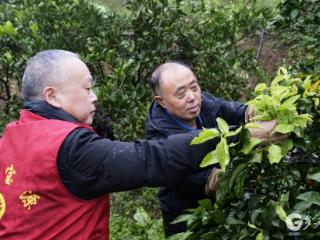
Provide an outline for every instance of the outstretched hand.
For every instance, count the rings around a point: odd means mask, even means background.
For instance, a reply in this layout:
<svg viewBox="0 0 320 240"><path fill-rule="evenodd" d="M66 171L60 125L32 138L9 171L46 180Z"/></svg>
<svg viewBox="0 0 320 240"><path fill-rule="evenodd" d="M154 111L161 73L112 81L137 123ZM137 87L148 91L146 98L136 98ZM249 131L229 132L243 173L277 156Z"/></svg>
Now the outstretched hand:
<svg viewBox="0 0 320 240"><path fill-rule="evenodd" d="M216 190L218 185L219 175L219 174L221 171L221 169L215 168L213 168L207 180L207 182L205 188L205 192L206 196L210 197L214 196Z"/></svg>
<svg viewBox="0 0 320 240"><path fill-rule="evenodd" d="M251 137L257 138L261 140L261 144L276 143L278 143L288 138L288 135L275 132L274 131L275 128L277 124L276 120L269 120L271 121L266 121L256 122L263 128L254 128L249 130L250 132Z"/></svg>

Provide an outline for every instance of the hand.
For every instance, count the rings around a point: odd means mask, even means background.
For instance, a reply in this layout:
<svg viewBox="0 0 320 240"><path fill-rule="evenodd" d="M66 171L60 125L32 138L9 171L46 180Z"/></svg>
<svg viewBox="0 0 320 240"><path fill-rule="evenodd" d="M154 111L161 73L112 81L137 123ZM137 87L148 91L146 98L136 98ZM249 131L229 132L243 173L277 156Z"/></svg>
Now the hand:
<svg viewBox="0 0 320 240"><path fill-rule="evenodd" d="M245 113L245 123L248 123L249 122L255 117L256 113L255 107L248 105L247 106Z"/></svg>
<svg viewBox="0 0 320 240"><path fill-rule="evenodd" d="M206 196L210 197L214 196L214 194L217 188L218 184L219 176L220 171L221 173L221 169L213 168L209 176L208 177L207 182L205 188L205 192Z"/></svg>
<svg viewBox="0 0 320 240"><path fill-rule="evenodd" d="M250 131L251 138L252 137L260 139L262 144L274 143L278 143L288 138L288 135L275 132L273 132L273 131L277 124L276 120L272 120L270 121L266 121L256 122L263 128L256 128L248 130Z"/></svg>

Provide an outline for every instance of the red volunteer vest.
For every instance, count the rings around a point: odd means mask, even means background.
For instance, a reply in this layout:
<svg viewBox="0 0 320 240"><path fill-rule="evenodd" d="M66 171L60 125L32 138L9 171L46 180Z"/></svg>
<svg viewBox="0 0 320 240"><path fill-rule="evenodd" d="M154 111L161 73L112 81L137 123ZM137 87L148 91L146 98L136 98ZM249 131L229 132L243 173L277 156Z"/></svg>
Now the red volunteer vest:
<svg viewBox="0 0 320 240"><path fill-rule="evenodd" d="M79 127L90 127L82 124L78 124L57 120L49 120L25 110L22 110L18 121L10 123L5 129L4 135L0 140L0 239L21 239L25 240L38 239L63 239L108 240L109 200L108 195L89 201L78 199L69 192L62 183L58 173L56 161L58 152L61 145L70 132Z"/></svg>

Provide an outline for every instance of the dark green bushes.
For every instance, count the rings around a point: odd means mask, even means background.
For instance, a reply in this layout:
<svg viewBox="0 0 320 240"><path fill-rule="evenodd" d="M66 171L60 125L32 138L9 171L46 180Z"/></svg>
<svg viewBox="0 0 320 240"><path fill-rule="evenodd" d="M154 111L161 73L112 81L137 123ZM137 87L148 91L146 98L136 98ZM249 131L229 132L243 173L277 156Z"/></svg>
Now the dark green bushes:
<svg viewBox="0 0 320 240"><path fill-rule="evenodd" d="M76 52L88 63L90 68L94 70L93 74L100 71L99 67L101 62L108 61L114 57L110 52L114 49L120 35L118 20L116 16L106 10L102 12L95 6L86 1L75 1L71 0L65 1L17 0L12 0L0 3L0 98L12 106L17 102L15 96L19 96L20 79L23 72L26 60L37 52L45 49L56 48L64 49ZM0 124L0 129L2 129L4 123L17 116L17 110L20 105L16 107L5 107L5 114L6 118Z"/></svg>
<svg viewBox="0 0 320 240"><path fill-rule="evenodd" d="M150 74L156 66L168 60L178 60L191 64L196 73L203 88L218 93L219 96L237 99L242 92L243 87L248 77L254 75L257 67L251 50L241 46L245 38L252 35L266 25L266 19L270 17L270 10L254 5L232 5L224 6L204 1L200 2L179 0L171 1L164 0L160 1L131 0L126 2L129 14L125 16L116 14L108 9L94 5L84 0L69 0L65 1L57 0L44 1L38 0L11 0L1 3L0 8L0 51L1 55L0 60L0 83L1 97L4 101L8 101L17 94L21 75L27 59L40 50L51 48L59 48L77 52L88 64L96 81L96 87L102 109L108 111L114 123L115 134L118 139L131 139L143 136L144 116L151 98L151 93L147 85ZM12 113L7 109L7 116L16 117L16 113Z"/></svg>
<svg viewBox="0 0 320 240"><path fill-rule="evenodd" d="M320 13L320 2L317 0L284 0L278 6L280 11L278 16L273 20L275 20L274 24L276 31L290 47L290 56L289 54L290 61L299 66L302 71L320 71L320 63L319 59L320 55Z"/></svg>

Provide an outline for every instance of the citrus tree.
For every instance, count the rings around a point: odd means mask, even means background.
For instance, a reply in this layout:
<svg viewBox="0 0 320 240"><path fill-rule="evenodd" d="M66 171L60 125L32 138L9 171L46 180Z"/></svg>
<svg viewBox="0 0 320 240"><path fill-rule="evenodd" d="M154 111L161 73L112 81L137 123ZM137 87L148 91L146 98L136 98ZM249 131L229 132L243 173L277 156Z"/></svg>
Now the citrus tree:
<svg viewBox="0 0 320 240"><path fill-rule="evenodd" d="M201 200L198 208L191 210L190 214L180 216L177 221L187 221L189 232L183 236L189 239L254 239L258 240L267 239L287 239L291 236L300 239L319 239L320 233L319 227L320 223L320 173L319 160L320 152L319 146L320 136L320 108L319 104L320 88L320 76L297 73L289 73L285 68L281 68L269 87L265 84L259 84L255 89L255 98L247 103L255 107L257 114L252 121L234 131L229 131L229 127L223 119L217 119L218 129L205 129L192 143L197 144L219 136L220 141L215 150L208 154L201 163L202 166L219 163L222 170L214 202L208 199ZM288 135L288 139L278 144L271 143L261 144L261 140L250 137L248 129L260 127L257 121L270 120L275 118L278 124L273 131ZM240 135L238 142L228 143L228 136Z"/></svg>

